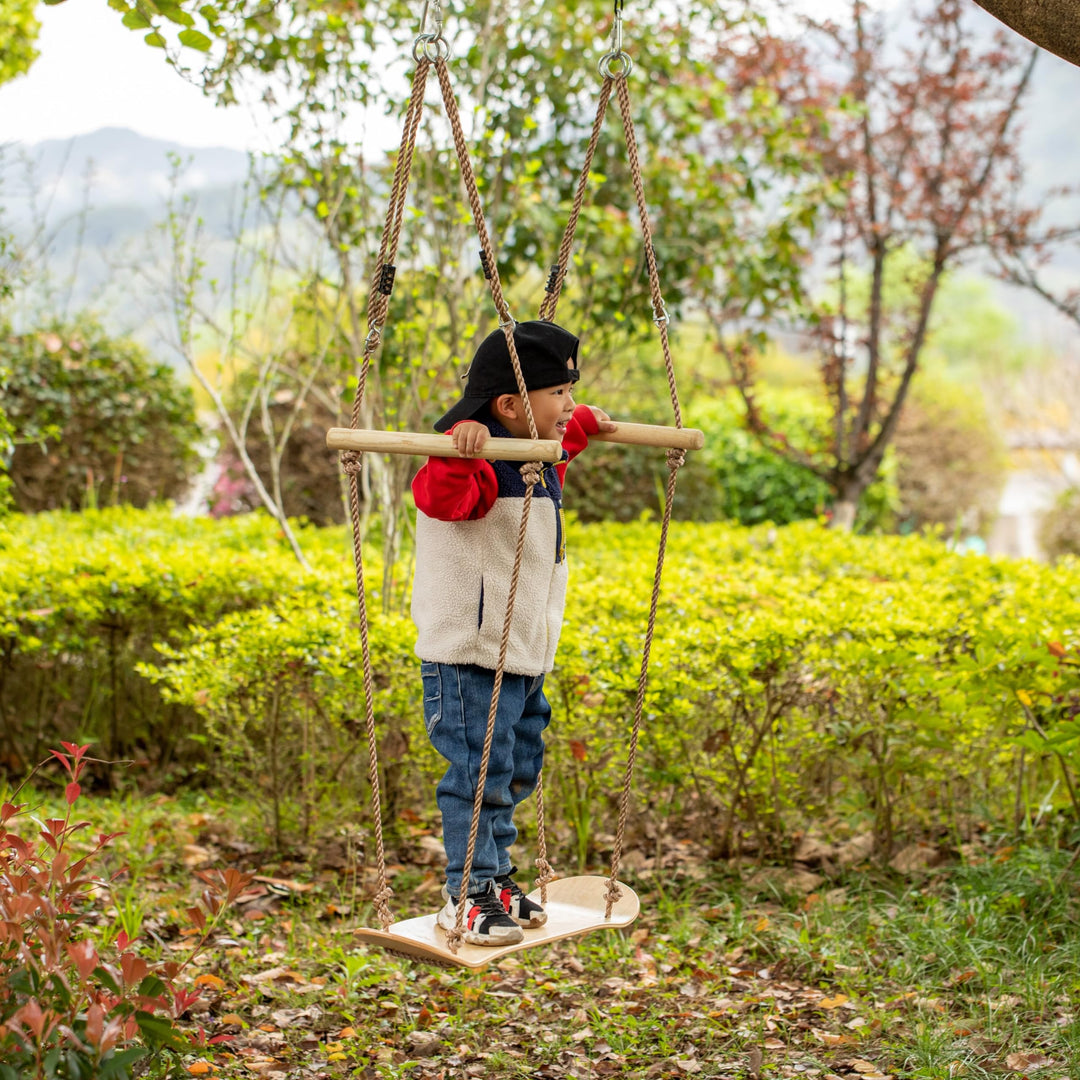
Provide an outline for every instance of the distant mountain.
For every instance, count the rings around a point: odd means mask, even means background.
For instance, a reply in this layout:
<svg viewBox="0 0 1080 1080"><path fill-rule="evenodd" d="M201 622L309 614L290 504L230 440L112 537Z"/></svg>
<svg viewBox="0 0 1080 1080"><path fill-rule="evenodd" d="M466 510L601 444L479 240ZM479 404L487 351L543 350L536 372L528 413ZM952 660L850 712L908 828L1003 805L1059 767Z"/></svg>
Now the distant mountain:
<svg viewBox="0 0 1080 1080"><path fill-rule="evenodd" d="M0 163L4 208L16 224L33 217L33 206L46 210L53 221L78 211L87 199L94 209L119 206L151 211L161 208L169 191L173 169L169 155L175 155L181 162L176 184L181 191L200 191L233 187L242 182L248 171L248 155L227 148L191 148L178 143L149 138L124 128L105 128L95 132L63 140L51 140L28 146L16 144L3 148Z"/></svg>
<svg viewBox="0 0 1080 1080"><path fill-rule="evenodd" d="M206 277L227 280L234 236L255 223L251 205L240 223L243 187L252 167L248 153L222 147L200 148L148 137L124 128L108 128L69 139L0 146L0 227L8 229L47 271L51 284L39 281L39 289L60 290L66 311L76 311L87 306L97 310L109 328L150 337L130 303L129 267L168 260L166 248L155 230L165 222L170 192L191 198L200 221Z"/></svg>

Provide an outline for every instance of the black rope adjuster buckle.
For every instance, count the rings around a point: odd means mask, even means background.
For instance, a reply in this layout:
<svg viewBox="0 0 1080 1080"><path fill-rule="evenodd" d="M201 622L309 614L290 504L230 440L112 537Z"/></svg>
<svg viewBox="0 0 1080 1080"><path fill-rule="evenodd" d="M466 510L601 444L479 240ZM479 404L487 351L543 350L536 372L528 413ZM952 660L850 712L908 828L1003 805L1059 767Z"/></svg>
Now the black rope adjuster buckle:
<svg viewBox="0 0 1080 1080"><path fill-rule="evenodd" d="M396 267L392 264L385 264L381 267L377 289L379 293L388 297L391 295L394 283L396 272Z"/></svg>
<svg viewBox="0 0 1080 1080"><path fill-rule="evenodd" d="M482 248L479 253L480 261L485 278L490 281L492 278L492 268L487 254Z"/></svg>
<svg viewBox="0 0 1080 1080"><path fill-rule="evenodd" d="M564 273L564 269L560 264L556 262L551 267L545 288L545 292L552 295L558 288L560 280Z"/></svg>

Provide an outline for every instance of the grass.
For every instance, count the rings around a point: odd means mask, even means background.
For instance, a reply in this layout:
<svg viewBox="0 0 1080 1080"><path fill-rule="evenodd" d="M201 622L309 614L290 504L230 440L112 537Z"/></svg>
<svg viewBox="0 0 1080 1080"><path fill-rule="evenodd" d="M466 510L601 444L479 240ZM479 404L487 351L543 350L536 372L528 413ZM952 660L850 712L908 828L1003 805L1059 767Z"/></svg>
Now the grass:
<svg viewBox="0 0 1080 1080"><path fill-rule="evenodd" d="M370 878L360 866L264 860L245 841L256 818L235 805L202 797L176 800L84 799L80 806L98 827L126 833L116 841L109 873L121 872L101 904L96 933L103 939L140 926L147 953L169 953L182 939L180 914L194 891L193 869L211 861L294 882L292 890L274 891L264 884L233 912L223 935L198 967L205 990L189 1021L231 1041L175 1064L173 1075L383 1078L546 1080L565 1077L878 1078L941 1080L1013 1076L1050 1080L1080 1076L1080 945L1077 879L1067 853L1030 846L986 850L982 858L907 878L865 867L808 896L754 892L722 866L631 880L643 901L643 917L626 932L602 932L542 951L520 954L479 973L431 968L354 946L351 927L370 923ZM395 915L405 918L435 906L439 882L435 866L402 864L393 875Z"/></svg>

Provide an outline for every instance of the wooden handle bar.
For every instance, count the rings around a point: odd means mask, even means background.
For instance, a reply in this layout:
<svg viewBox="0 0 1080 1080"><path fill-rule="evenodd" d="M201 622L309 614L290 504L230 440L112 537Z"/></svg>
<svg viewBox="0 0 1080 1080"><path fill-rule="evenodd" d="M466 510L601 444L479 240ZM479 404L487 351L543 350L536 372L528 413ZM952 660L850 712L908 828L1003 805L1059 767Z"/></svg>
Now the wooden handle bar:
<svg viewBox="0 0 1080 1080"><path fill-rule="evenodd" d="M449 437L445 434L402 432L340 428L333 428L328 431L326 441L329 449L348 449L374 452L439 457L459 457L458 453ZM476 457L489 460L530 461L556 462L562 457L562 444L557 440L536 440L491 437Z"/></svg>
<svg viewBox="0 0 1080 1080"><path fill-rule="evenodd" d="M670 426L616 422L616 430L612 432L603 432L589 437L591 441L599 441L623 444L649 446L693 450L701 449L704 445L704 433L697 429L669 427Z"/></svg>
<svg viewBox="0 0 1080 1080"><path fill-rule="evenodd" d="M326 441L328 448L440 457L459 457L450 439L445 434L435 434L342 428L333 428L328 431ZM683 449L701 449L705 442L701 430L619 422L615 431L589 436L592 440L615 443ZM491 437L477 457L489 460L528 461L558 461L562 453L561 443L556 440L535 440Z"/></svg>

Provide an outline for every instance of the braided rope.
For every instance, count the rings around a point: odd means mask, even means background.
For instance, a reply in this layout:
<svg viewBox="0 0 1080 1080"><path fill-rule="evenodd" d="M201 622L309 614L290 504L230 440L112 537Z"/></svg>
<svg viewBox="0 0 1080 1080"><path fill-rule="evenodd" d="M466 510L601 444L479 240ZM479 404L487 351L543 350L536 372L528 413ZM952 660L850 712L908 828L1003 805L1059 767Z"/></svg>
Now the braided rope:
<svg viewBox="0 0 1080 1080"><path fill-rule="evenodd" d="M560 245L548 291L539 310L538 319L553 321L561 293L595 155L610 99L613 80L609 77L603 81L584 161L580 172L570 213ZM536 883L541 891L541 903L547 903L547 886L556 876L547 856L545 807L542 772L538 777L536 796L537 814L537 832Z"/></svg>
<svg viewBox="0 0 1080 1080"><path fill-rule="evenodd" d="M446 933L448 945L455 955L464 937L465 899L470 881L496 718L501 693L513 613L520 574L528 522L534 490L542 475L542 463L529 462L520 468L526 487L518 536L483 747L460 890L457 898L455 927ZM481 246L483 264L491 270L488 280L492 298L505 334L512 367L524 407L531 439L537 439L537 431L513 335L514 323L502 291L494 252L488 232L456 100L445 60L439 58L435 63L447 116L450 123L462 178Z"/></svg>
<svg viewBox="0 0 1080 1080"><path fill-rule="evenodd" d="M655 626L668 533L678 470L686 460L684 451L670 451L667 458L669 471L662 524L636 696L634 716L620 801L619 815L605 900L605 918L610 919L613 908L621 895L617 877L623 850L628 809L648 683L648 671ZM617 93L627 147L629 165L640 219L655 322L659 330L676 426L683 426L668 335L668 318L662 295L652 242L646 201L626 79L625 75L617 79Z"/></svg>
<svg viewBox="0 0 1080 1080"><path fill-rule="evenodd" d="M415 70L387 208L386 218L368 297L367 318L368 332L365 342L354 400L350 426L355 429L360 426L360 414L371 358L379 346L390 298L381 292L377 286L383 267L395 259L402 226L409 178L414 157L417 133L423 105L423 97L431 62L421 58Z"/></svg>
<svg viewBox="0 0 1080 1080"><path fill-rule="evenodd" d="M362 454L355 451L343 451L340 461L349 478L349 500L360 631L365 708L365 725L368 748L368 769L377 865L377 889L373 899L382 928L385 932L394 921L389 905L393 892L387 881L378 762L378 745L374 712L374 693L363 563L359 487L359 476L363 467ZM430 62L421 59L415 70L375 272L377 278L386 264L393 260L397 250L423 98ZM367 313L368 329L351 414L351 427L358 427L371 358L381 341L381 330L388 309L389 297L380 292L373 281L369 294Z"/></svg>
<svg viewBox="0 0 1080 1080"><path fill-rule="evenodd" d="M541 904L547 904L547 886L557 877L547 857L543 773L542 768L537 778L536 798L537 806L537 857L534 864L537 872L536 883L541 891Z"/></svg>
<svg viewBox="0 0 1080 1080"><path fill-rule="evenodd" d="M557 271L550 291L545 294L538 316L541 320L553 321L565 278L575 234L604 120L609 102L613 81L609 76L603 82L584 162L580 173L570 214L556 260Z"/></svg>

